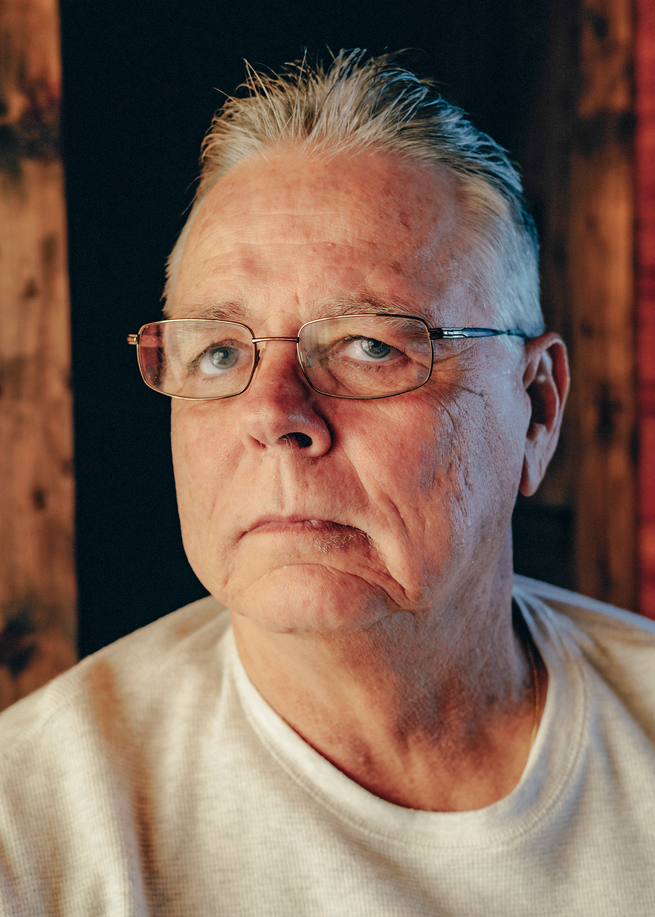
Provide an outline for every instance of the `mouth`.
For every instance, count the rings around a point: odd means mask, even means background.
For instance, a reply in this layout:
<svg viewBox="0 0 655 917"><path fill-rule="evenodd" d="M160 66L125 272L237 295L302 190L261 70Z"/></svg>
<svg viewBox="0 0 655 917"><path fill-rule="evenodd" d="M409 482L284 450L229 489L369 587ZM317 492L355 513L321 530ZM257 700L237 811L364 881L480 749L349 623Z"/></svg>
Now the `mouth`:
<svg viewBox="0 0 655 917"><path fill-rule="evenodd" d="M316 537L320 550L326 551L332 548L341 548L356 540L364 540L369 543L369 537L361 530L352 526L330 520L295 515L283 516L274 515L259 518L242 533L241 538L248 535L271 534L308 535Z"/></svg>
<svg viewBox="0 0 655 917"><path fill-rule="evenodd" d="M243 535L249 534L280 531L314 532L352 528L330 520L320 519L295 515L284 516L273 515L259 518L244 531Z"/></svg>

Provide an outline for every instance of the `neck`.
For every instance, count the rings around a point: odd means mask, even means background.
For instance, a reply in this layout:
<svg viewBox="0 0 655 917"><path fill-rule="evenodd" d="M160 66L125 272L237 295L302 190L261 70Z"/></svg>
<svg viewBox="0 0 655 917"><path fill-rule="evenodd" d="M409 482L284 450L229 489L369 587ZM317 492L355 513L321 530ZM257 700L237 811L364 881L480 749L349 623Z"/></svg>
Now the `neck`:
<svg viewBox="0 0 655 917"><path fill-rule="evenodd" d="M419 615L397 609L365 629L329 634L270 633L245 616L233 615L237 646L247 673L262 695L302 738L360 785L390 802L412 808L445 811L481 808L507 795L519 781L529 753L534 719L534 676L522 641L527 638L512 623L511 580L474 601L470 595L437 613ZM545 672L540 665L541 694L545 688Z"/></svg>

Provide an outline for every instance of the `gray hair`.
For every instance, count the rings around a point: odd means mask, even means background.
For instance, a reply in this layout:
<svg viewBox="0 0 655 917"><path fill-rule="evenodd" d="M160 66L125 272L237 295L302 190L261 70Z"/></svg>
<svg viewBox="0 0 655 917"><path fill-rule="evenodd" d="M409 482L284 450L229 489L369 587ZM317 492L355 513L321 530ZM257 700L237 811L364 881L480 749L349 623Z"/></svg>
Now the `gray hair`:
<svg viewBox="0 0 655 917"><path fill-rule="evenodd" d="M504 150L488 136L475 128L462 110L442 99L431 83L396 65L396 55L368 58L364 50L340 51L326 71L321 64L311 68L305 60L289 65L283 74L264 75L248 67L245 97L230 97L214 118L203 143L201 176L190 215L168 261L165 297L171 303L185 242L198 209L215 184L237 163L284 143L312 152L334 154L365 149L385 149L419 162L440 167L457 179L462 191L461 258L469 261L472 288L491 306L495 320L507 328L519 328L532 337L542 332L544 326L539 301L538 244L534 225L525 205L520 178Z"/></svg>

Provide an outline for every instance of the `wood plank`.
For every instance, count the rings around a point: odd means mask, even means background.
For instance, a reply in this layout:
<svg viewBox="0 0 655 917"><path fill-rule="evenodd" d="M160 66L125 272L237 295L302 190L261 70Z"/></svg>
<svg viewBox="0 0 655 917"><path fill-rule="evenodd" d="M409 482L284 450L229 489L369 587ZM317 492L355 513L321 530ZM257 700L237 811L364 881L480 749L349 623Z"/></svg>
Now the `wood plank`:
<svg viewBox="0 0 655 917"><path fill-rule="evenodd" d="M547 61L526 161L526 187L536 212L542 243L542 289L547 326L561 332L569 347L573 382L559 449L536 499L546 507L566 508L574 522L571 586L594 597L633 609L637 603L637 471L635 457L636 425L634 266L634 112L633 75L634 43L633 0L551 0Z"/></svg>
<svg viewBox="0 0 655 917"><path fill-rule="evenodd" d="M567 239L574 375L572 398L579 425L576 458L578 464L577 527L578 584L581 591L620 606L636 607L636 474L634 448L636 429L634 338L634 266L633 65L633 10L631 0L583 0L580 37L580 90L577 98L569 181L569 230Z"/></svg>
<svg viewBox="0 0 655 917"><path fill-rule="evenodd" d="M76 591L73 550L72 399L70 389L70 331L63 171L58 152L58 129L61 82L58 10L55 0L0 0L0 45L3 50L0 78L0 325L0 647L0 710L75 662L75 609Z"/></svg>
<svg viewBox="0 0 655 917"><path fill-rule="evenodd" d="M651 0L637 0L637 35L635 51L636 110L637 118L636 149L637 222L638 230L637 309L639 412L639 502L638 531L640 608L646 615L655 619L655 6Z"/></svg>

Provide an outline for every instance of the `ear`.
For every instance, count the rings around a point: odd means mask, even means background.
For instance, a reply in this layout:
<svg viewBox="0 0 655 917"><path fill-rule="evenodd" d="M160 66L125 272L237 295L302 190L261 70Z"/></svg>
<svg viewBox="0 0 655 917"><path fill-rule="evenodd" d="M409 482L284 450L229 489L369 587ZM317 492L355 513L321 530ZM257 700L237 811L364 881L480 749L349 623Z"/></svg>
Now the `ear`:
<svg viewBox="0 0 655 917"><path fill-rule="evenodd" d="M563 412L569 388L569 372L566 346L558 334L546 333L526 342L523 384L531 404L531 418L526 434L523 464L520 485L522 495L530 496L537 490L558 442Z"/></svg>

